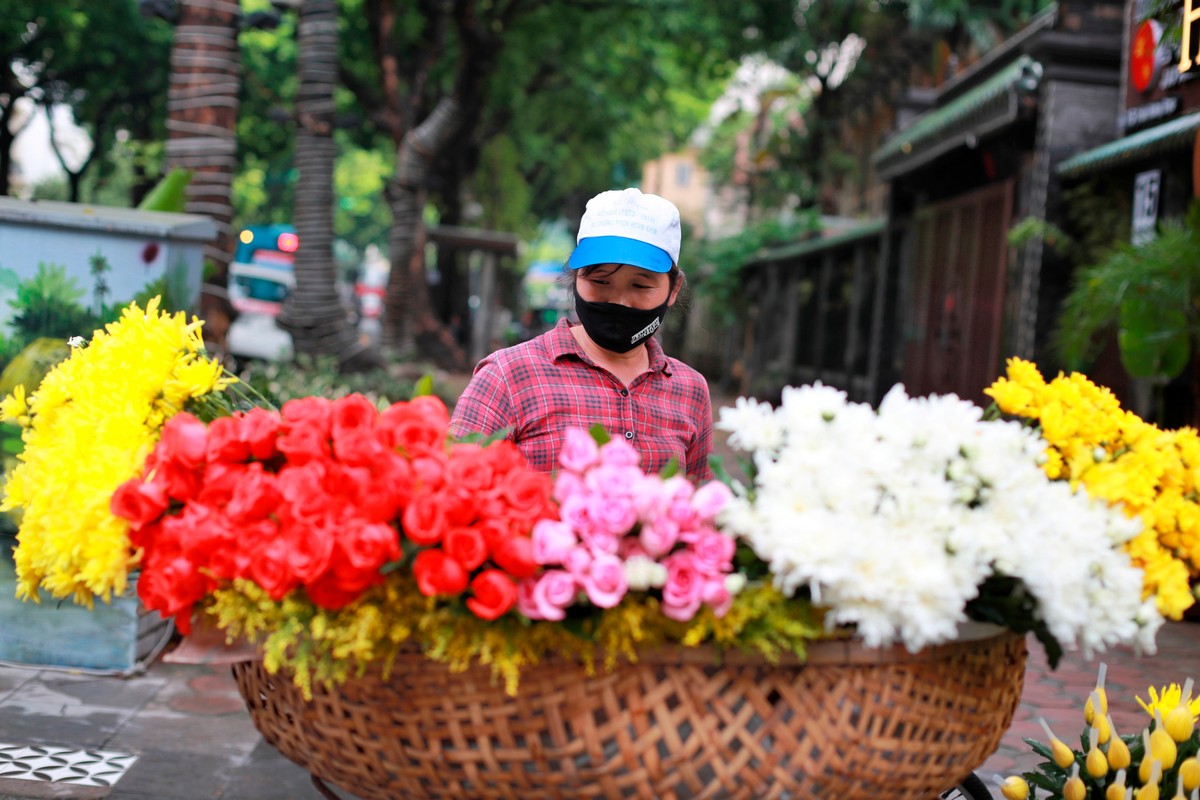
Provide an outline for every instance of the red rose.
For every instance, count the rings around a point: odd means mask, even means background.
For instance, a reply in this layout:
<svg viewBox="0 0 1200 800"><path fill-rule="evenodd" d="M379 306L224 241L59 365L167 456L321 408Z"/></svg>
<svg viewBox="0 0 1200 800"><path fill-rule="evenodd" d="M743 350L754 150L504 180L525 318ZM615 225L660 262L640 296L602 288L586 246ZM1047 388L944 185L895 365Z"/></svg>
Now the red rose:
<svg viewBox="0 0 1200 800"><path fill-rule="evenodd" d="M174 462L184 467L193 469L202 466L206 459L207 445L207 429L203 422L187 412L180 412L169 419L163 427L161 437L156 449L162 459Z"/></svg>
<svg viewBox="0 0 1200 800"><path fill-rule="evenodd" d="M523 455L515 443L510 440L505 439L490 443L486 448L488 458L493 468L497 474L505 474L515 470L525 468L527 463Z"/></svg>
<svg viewBox="0 0 1200 800"><path fill-rule="evenodd" d="M481 532L469 527L455 527L449 529L444 536L442 546L447 555L453 558L469 572L479 567L486 559L488 555L488 547Z"/></svg>
<svg viewBox="0 0 1200 800"><path fill-rule="evenodd" d="M199 490L193 499L196 503L213 507L223 507L230 501L238 485L246 471L246 464L234 464L217 461L208 464L203 473L203 477Z"/></svg>
<svg viewBox="0 0 1200 800"><path fill-rule="evenodd" d="M328 573L315 583L306 586L305 590L312 602L322 608L334 611L341 609L358 598L370 583L355 585L348 583L335 570ZM354 574L355 579L361 577L359 573Z"/></svg>
<svg viewBox="0 0 1200 800"><path fill-rule="evenodd" d="M319 395L288 400L282 407L281 416L283 421L282 428L285 433L301 428L312 429L320 438L328 438L331 429L332 401Z"/></svg>
<svg viewBox="0 0 1200 800"><path fill-rule="evenodd" d="M432 452L424 455L413 457L410 462L414 475L414 481L420 488L430 491L436 491L444 485L444 475L448 459L444 453Z"/></svg>
<svg viewBox="0 0 1200 800"><path fill-rule="evenodd" d="M466 600L466 605L476 616L489 621L497 619L513 607L517 599L517 587L512 579L499 570L492 569L482 572L469 584L473 595Z"/></svg>
<svg viewBox="0 0 1200 800"><path fill-rule="evenodd" d="M411 399L407 404L410 410L438 424L448 427L450 419L450 414L444 402L438 397L431 395L421 395Z"/></svg>
<svg viewBox="0 0 1200 800"><path fill-rule="evenodd" d="M111 498L110 507L112 514L127 520L131 523L131 527L135 530L159 518L168 506L169 502L165 485L155 482L146 482L139 478L133 478L120 485Z"/></svg>
<svg viewBox="0 0 1200 800"><path fill-rule="evenodd" d="M510 509L508 516L527 523L530 527L535 520L550 515L546 513L551 504L551 499L553 484L550 474L523 470L518 470L508 474L501 483L503 496Z"/></svg>
<svg viewBox="0 0 1200 800"><path fill-rule="evenodd" d="M204 597L208 588L206 580L195 569L193 564L185 558L178 556L170 558L149 560L143 567L137 586L138 596L148 610L158 612L164 616L174 616L176 626L183 635L189 634L193 605Z"/></svg>
<svg viewBox="0 0 1200 800"><path fill-rule="evenodd" d="M438 495L430 493L422 493L415 496L404 510L402 517L402 530L404 535L415 544L423 546L435 545L441 542L447 525L445 513Z"/></svg>
<svg viewBox="0 0 1200 800"><path fill-rule="evenodd" d="M235 522L244 523L265 519L276 511L282 498L276 484L276 476L272 473L266 472L260 462L252 462L242 469L240 477L224 510L227 516Z"/></svg>
<svg viewBox="0 0 1200 800"><path fill-rule="evenodd" d="M481 510L478 503L478 494L464 491L452 483L448 483L445 490L436 493L439 498L448 524L456 526L473 524L481 515Z"/></svg>
<svg viewBox="0 0 1200 800"><path fill-rule="evenodd" d="M250 446L242 437L242 426L240 421L233 417L219 417L211 422L208 429L208 436L206 456L208 461L221 461L234 463L247 461L250 456Z"/></svg>
<svg viewBox="0 0 1200 800"><path fill-rule="evenodd" d="M365 519L374 522L391 522L410 501L413 489L413 471L407 460L394 452L385 450L378 461L373 466L373 473L371 477L372 489L359 499L359 511Z"/></svg>
<svg viewBox="0 0 1200 800"><path fill-rule="evenodd" d="M530 577L537 573L539 566L534 558L532 542L527 536L510 536L507 540L503 541L493 554L493 561L500 567L518 580Z"/></svg>
<svg viewBox="0 0 1200 800"><path fill-rule="evenodd" d="M398 532L389 525L375 523L355 524L347 526L338 542L345 555L345 560L356 569L369 572L377 572L385 564L400 558L401 552Z"/></svg>
<svg viewBox="0 0 1200 800"><path fill-rule="evenodd" d="M331 412L331 429L332 435L335 440L340 436L360 432L373 432L379 421L380 413L373 403L363 395L355 393L338 399L333 402Z"/></svg>
<svg viewBox="0 0 1200 800"><path fill-rule="evenodd" d="M335 540L335 532L323 525L307 524L285 524L283 526L283 537L288 546L287 559L288 566L293 575L302 583L307 584L315 583L331 564Z"/></svg>
<svg viewBox="0 0 1200 800"><path fill-rule="evenodd" d="M248 443L252 457L261 461L268 461L277 454L276 442L281 424L281 418L278 413L255 407L239 417L241 425L241 438Z"/></svg>
<svg viewBox="0 0 1200 800"><path fill-rule="evenodd" d="M425 596L430 597L441 595L454 596L460 594L466 589L468 582L468 575L459 563L439 549L428 549L419 553L413 563L413 572L417 582L419 591Z"/></svg>
<svg viewBox="0 0 1200 800"><path fill-rule="evenodd" d="M162 539L176 543L186 557L198 567L207 567L216 554L223 550L236 548L237 532L222 515L206 506L192 503L188 505L177 515L165 517L162 523Z"/></svg>
<svg viewBox="0 0 1200 800"><path fill-rule="evenodd" d="M331 456L330 442L327 433L323 432L315 425L298 425L287 429L276 441L277 450L285 455L291 464L298 465L317 460L328 460Z"/></svg>
<svg viewBox="0 0 1200 800"><path fill-rule="evenodd" d="M282 539L276 538L257 551L250 563L250 577L259 586L268 593L273 600L280 600L297 587L299 583L289 568L287 554L287 543Z"/></svg>
<svg viewBox="0 0 1200 800"><path fill-rule="evenodd" d="M421 455L443 451L448 427L448 416L444 416L445 408L441 405L442 413L437 413L437 407L427 402L411 401L407 403L397 403L382 412L380 422L383 440L388 447L397 448L409 456Z"/></svg>
<svg viewBox="0 0 1200 800"><path fill-rule="evenodd" d="M495 479L495 472L485 449L474 446L458 446L452 452L446 467L445 478L446 483L457 491L464 493L482 492L491 487Z"/></svg>
<svg viewBox="0 0 1200 800"><path fill-rule="evenodd" d="M505 521L497 518L482 518L473 526L482 534L489 553L493 554L498 551L505 542L513 535Z"/></svg>
<svg viewBox="0 0 1200 800"><path fill-rule="evenodd" d="M395 452L388 449L377 437L375 433L365 430L348 430L340 434L335 434L333 441L333 453L338 460L353 464L372 465L384 457Z"/></svg>

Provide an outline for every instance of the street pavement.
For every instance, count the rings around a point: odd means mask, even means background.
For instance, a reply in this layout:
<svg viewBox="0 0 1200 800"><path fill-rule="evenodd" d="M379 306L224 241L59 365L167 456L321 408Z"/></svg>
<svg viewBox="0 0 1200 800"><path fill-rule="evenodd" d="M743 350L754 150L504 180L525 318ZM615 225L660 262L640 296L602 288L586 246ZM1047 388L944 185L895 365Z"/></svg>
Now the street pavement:
<svg viewBox="0 0 1200 800"><path fill-rule="evenodd" d="M118 677L14 665L0 666L0 776L15 771L14 765L43 757L42 780L0 777L0 800L16 798L77 798L81 800L321 800L307 773L268 746L254 728L226 665L169 663L160 656L141 675ZM1200 672L1200 622L1169 623L1160 634L1157 655L1140 657L1122 648L1089 661L1076 652L1067 654L1056 670L1050 671L1039 645L1032 640L1021 705L999 749L978 772L983 778L1034 768L1039 760L1022 740L1023 735L1045 740L1037 718L1044 717L1057 737L1076 743L1083 726L1082 706L1095 681L1100 660L1107 664L1106 690L1118 732L1138 732L1149 720L1134 698L1148 698L1147 687L1181 683ZM67 784L66 780L92 775L100 785Z"/></svg>

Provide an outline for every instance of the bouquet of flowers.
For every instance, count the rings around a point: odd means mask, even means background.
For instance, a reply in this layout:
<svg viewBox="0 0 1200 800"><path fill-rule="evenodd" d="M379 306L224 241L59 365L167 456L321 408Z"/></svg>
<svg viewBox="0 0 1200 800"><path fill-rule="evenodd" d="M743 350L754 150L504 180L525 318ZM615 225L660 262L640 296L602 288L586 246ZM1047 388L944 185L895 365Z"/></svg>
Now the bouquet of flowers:
<svg viewBox="0 0 1200 800"><path fill-rule="evenodd" d="M1047 383L1034 364L1015 358L1008 361L1007 376L998 379L988 392L1002 412L1035 424L1046 443L1044 470L1049 477L1085 489L1088 494L1122 508L1128 516L1142 520L1141 531L1125 544L1125 550L1146 575L1147 591L1155 597L1160 612L1176 620L1195 602L1200 576L1200 471L1200 435L1192 428L1164 431L1122 408L1112 392L1078 373L1060 375Z"/></svg>
<svg viewBox="0 0 1200 800"><path fill-rule="evenodd" d="M400 653L414 647L453 668L485 663L515 692L522 667L551 655L606 666L662 644L746 649L772 660L785 652L802 658L813 639L856 636L870 647L899 642L914 650L956 637L960 622L979 619L1038 634L1053 656L1061 646L1095 650L1130 641L1150 650L1161 619L1156 588L1127 550L1143 520L1045 473L1047 442L1021 423L983 419L980 408L952 397L913 399L896 387L876 410L820 385L787 390L778 409L744 398L719 423L750 458L748 485L729 480L696 484L670 470L647 475L634 448L599 431L569 430L555 476L533 472L512 442L450 438L446 405L428 395L381 408L362 396L293 399L277 410L254 405L200 350L195 324L159 315L153 303L144 313L136 307L55 370L27 400L20 392L4 402L4 414L26 425L26 449L4 502L24 510L16 558L25 595L43 587L85 602L122 590L128 573L139 570L138 593L147 608L172 616L185 632L196 614L209 615L228 635L255 641L269 670L287 669L306 692L314 680L337 682L374 663L385 672Z"/></svg>
<svg viewBox="0 0 1200 800"><path fill-rule="evenodd" d="M1152 598L1144 599L1144 576L1123 548L1140 530L1141 522L1064 482L1049 480L1040 465L1047 444L1032 430L1014 421L985 420L980 407L952 396L911 398L897 385L876 408L848 401L844 392L818 385L785 390L779 408L744 398L722 411L719 427L730 432L730 445L749 454L752 479L725 511L723 521L768 565L772 580L785 596L803 595L825 610L829 629L850 625L869 646L901 642L912 651L953 638L959 625L969 619L996 622L1019 631L1034 630L1055 664L1063 646L1094 651L1131 640L1150 651L1162 619Z"/></svg>

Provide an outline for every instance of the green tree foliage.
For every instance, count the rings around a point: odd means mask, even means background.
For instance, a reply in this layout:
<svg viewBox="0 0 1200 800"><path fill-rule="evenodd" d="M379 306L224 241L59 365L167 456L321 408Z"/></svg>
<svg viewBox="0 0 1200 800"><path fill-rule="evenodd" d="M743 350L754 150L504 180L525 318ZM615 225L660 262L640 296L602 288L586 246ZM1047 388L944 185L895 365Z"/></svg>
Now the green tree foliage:
<svg viewBox="0 0 1200 800"><path fill-rule="evenodd" d="M25 96L44 109L57 105L70 107L76 123L86 130L91 140L91 151L81 159L61 152L59 160L67 174L70 199L81 200L83 176L95 168L93 192L97 192L118 169L113 151L119 135L124 143L162 140L170 44L170 28L159 21L147 19L138 12L136 0L113 0L101 4L84 0L57 0L53 3L0 0L0 56L9 75L1 76L0 94L12 103L16 96ZM152 174L131 185L148 186L156 176ZM51 143L58 153L56 133L51 127ZM6 118L11 109L5 106L0 111ZM0 131L0 151L6 149ZM133 197L121 204L132 204Z"/></svg>
<svg viewBox="0 0 1200 800"><path fill-rule="evenodd" d="M1076 273L1057 325L1055 343L1068 369L1085 369L1096 356L1106 336L1116 333L1122 364L1131 377L1163 380L1176 377L1189 365L1193 342L1200 332L1200 313L1197 308L1200 289L1200 202L1191 207L1186 220L1163 222L1155 239L1142 245L1119 244L1105 259Z"/></svg>

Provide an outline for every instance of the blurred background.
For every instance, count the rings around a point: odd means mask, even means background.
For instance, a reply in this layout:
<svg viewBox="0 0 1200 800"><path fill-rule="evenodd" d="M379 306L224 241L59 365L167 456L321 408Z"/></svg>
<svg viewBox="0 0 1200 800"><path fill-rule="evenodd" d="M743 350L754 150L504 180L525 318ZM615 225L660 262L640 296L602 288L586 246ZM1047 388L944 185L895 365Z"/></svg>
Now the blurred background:
<svg viewBox="0 0 1200 800"><path fill-rule="evenodd" d="M396 399L414 374L465 375L484 354L542 332L573 311L558 278L586 200L600 191L633 185L675 201L686 224L681 264L691 284L687 303L667 317L665 349L702 370L717 394L776 398L783 386L820 380L871 402L900 380L914 393L951 392L976 400L1012 354L1035 360L1049 375L1061 368L1086 370L1143 415L1169 425L1194 424L1197 233L1187 216L1194 196L1200 104L1193 0L739 0L33 0L0 0L0 358L4 392L64 354L66 336L85 335L133 299L153 296L203 317L210 348L279 396L351 384Z"/></svg>

